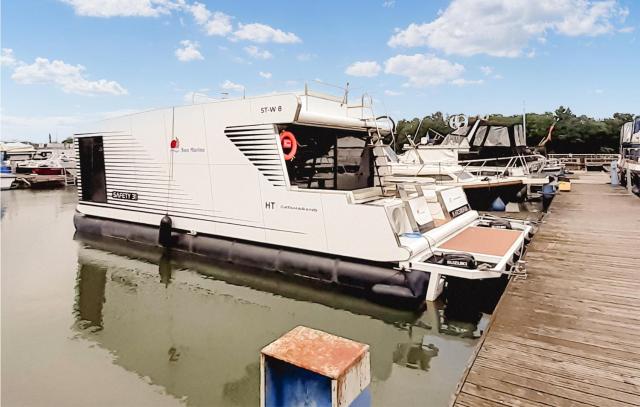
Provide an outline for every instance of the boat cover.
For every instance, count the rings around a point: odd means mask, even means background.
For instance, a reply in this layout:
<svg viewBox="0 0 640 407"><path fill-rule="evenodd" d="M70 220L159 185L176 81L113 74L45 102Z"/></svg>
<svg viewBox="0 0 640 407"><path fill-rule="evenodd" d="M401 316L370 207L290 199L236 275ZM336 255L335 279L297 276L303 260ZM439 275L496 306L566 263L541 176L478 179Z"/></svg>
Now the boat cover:
<svg viewBox="0 0 640 407"><path fill-rule="evenodd" d="M628 122L623 125L621 129L620 135L620 139L621 145L636 144L640 144L640 118L636 118L635 122Z"/></svg>

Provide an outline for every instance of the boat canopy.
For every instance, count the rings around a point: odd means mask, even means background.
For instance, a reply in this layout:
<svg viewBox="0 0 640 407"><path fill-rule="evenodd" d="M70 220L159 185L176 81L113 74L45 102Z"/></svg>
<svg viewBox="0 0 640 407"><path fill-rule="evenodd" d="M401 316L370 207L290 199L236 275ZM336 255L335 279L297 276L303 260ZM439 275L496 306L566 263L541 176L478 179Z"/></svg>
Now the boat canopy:
<svg viewBox="0 0 640 407"><path fill-rule="evenodd" d="M444 147L456 148L463 149L469 149L470 146L466 136L466 134L456 134L459 129L449 134L445 137L440 145Z"/></svg>
<svg viewBox="0 0 640 407"><path fill-rule="evenodd" d="M621 128L620 137L620 141L623 146L627 145L636 144L640 144L640 116L633 121L625 123Z"/></svg>
<svg viewBox="0 0 640 407"><path fill-rule="evenodd" d="M472 134L470 139L468 140L472 148L493 147L526 147L526 142L523 127L521 124L517 124L509 126L499 125L494 125L487 123L479 126L474 134Z"/></svg>

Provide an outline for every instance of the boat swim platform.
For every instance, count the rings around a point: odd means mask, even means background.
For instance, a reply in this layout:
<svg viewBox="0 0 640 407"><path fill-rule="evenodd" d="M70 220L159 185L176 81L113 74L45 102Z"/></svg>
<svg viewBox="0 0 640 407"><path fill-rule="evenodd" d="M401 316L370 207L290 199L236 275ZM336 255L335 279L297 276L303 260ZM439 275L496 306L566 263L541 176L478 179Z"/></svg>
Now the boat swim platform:
<svg viewBox="0 0 640 407"><path fill-rule="evenodd" d="M469 407L506 405L529 406L639 406L640 400L640 199L622 188L609 185L606 173L586 174L573 182L572 192L560 192L555 198L538 232L529 246L526 256L527 278L512 278L492 316L491 320L452 398L451 405Z"/></svg>

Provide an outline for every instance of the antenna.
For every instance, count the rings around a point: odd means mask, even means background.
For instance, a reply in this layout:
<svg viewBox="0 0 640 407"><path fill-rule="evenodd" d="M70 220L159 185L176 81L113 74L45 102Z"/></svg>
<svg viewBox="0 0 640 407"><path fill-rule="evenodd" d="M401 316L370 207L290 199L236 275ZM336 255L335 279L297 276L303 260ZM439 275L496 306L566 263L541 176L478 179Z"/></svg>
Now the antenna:
<svg viewBox="0 0 640 407"><path fill-rule="evenodd" d="M523 99L523 124L524 138L526 141L526 115L525 102Z"/></svg>

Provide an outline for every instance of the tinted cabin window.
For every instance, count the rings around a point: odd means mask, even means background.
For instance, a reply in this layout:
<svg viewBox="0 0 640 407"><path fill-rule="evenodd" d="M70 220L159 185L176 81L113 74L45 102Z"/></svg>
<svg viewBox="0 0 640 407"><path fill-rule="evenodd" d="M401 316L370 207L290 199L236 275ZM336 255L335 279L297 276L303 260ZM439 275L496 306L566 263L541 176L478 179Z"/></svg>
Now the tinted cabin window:
<svg viewBox="0 0 640 407"><path fill-rule="evenodd" d="M107 203L105 169L103 144L103 140L100 135L99 137L83 137L78 139L80 158L80 164L82 195L82 201L100 202Z"/></svg>
<svg viewBox="0 0 640 407"><path fill-rule="evenodd" d="M354 190L373 186L374 176L372 146L368 143L369 135L365 132L307 126L291 125L285 128L294 134L299 146L295 157L286 163L291 185L301 188L321 189Z"/></svg>

